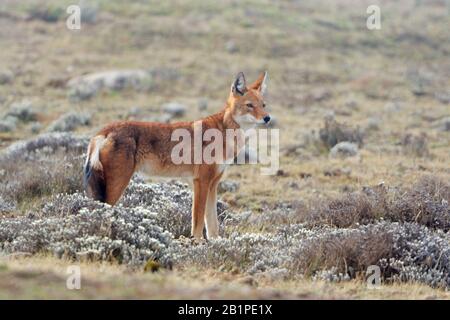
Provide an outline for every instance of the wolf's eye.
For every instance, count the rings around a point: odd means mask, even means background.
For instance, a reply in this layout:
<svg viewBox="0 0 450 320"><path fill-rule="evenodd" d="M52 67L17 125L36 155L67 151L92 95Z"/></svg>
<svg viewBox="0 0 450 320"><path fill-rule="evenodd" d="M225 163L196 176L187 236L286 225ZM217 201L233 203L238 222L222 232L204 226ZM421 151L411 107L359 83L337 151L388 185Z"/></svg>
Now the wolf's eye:
<svg viewBox="0 0 450 320"><path fill-rule="evenodd" d="M248 103L245 105L249 108L253 108L253 104L252 103Z"/></svg>
<svg viewBox="0 0 450 320"><path fill-rule="evenodd" d="M266 107L266 103L264 102L263 104L263 108L265 108Z"/></svg>

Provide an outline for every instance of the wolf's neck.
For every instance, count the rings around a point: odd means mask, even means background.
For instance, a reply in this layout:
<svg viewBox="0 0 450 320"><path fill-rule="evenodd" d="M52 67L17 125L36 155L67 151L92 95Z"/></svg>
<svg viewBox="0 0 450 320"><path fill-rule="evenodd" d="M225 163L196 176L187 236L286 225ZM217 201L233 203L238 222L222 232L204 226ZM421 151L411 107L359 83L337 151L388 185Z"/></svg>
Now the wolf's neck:
<svg viewBox="0 0 450 320"><path fill-rule="evenodd" d="M217 128L222 130L231 129L235 130L240 129L245 133L250 129L254 129L256 125L253 123L244 123L242 124L237 121L230 110L229 109L225 107L223 110L206 118L202 120L210 119L214 121L216 125Z"/></svg>
<svg viewBox="0 0 450 320"><path fill-rule="evenodd" d="M246 132L247 128L242 127L237 123L232 114L227 107L222 110L223 111L218 112L200 120L208 123L208 127L214 127L222 131L224 135L225 156L225 160L234 159L245 146L246 136ZM229 143L225 140L228 138L228 130L232 130L231 136L233 140L233 143Z"/></svg>
<svg viewBox="0 0 450 320"><path fill-rule="evenodd" d="M217 128L221 130L230 129L239 129L240 127L238 123L234 120L232 114L225 107L223 110L217 113L211 115L201 120L208 121L212 120Z"/></svg>
<svg viewBox="0 0 450 320"><path fill-rule="evenodd" d="M240 129L240 125L236 122L233 116L232 112L227 109L226 108L223 112L222 119L223 124L226 129Z"/></svg>

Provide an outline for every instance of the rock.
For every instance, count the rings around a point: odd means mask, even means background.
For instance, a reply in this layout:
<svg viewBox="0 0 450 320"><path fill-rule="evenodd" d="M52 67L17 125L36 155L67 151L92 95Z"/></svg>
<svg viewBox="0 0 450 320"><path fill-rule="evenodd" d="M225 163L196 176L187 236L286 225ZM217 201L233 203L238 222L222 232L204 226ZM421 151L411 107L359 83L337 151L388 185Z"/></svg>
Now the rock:
<svg viewBox="0 0 450 320"><path fill-rule="evenodd" d="M208 100L206 98L203 98L199 99L198 103L198 107L199 111L203 111L207 110L208 106Z"/></svg>
<svg viewBox="0 0 450 320"><path fill-rule="evenodd" d="M368 119L366 126L365 131L377 131L380 129L380 125L381 121L378 117L372 117Z"/></svg>
<svg viewBox="0 0 450 320"><path fill-rule="evenodd" d="M235 53L239 51L239 49L235 42L233 40L229 40L231 41L226 42L225 47L226 51L230 53Z"/></svg>
<svg viewBox="0 0 450 320"><path fill-rule="evenodd" d="M166 113L162 114L162 115L158 117L158 122L165 123L170 123L170 122L173 118L173 116L172 115L168 113Z"/></svg>
<svg viewBox="0 0 450 320"><path fill-rule="evenodd" d="M346 141L337 144L331 149L329 155L333 158L343 157L343 158L355 156L358 154L358 146L354 143Z"/></svg>
<svg viewBox="0 0 450 320"><path fill-rule="evenodd" d="M61 132L72 131L81 126L86 126L90 124L91 120L90 121L91 116L89 114L83 113L70 112L63 115L58 119L51 123L47 130L50 132Z"/></svg>
<svg viewBox="0 0 450 320"><path fill-rule="evenodd" d="M9 70L1 70L0 73L0 85L8 84L12 82L14 78L14 74Z"/></svg>
<svg viewBox="0 0 450 320"><path fill-rule="evenodd" d="M150 73L144 70L111 70L113 71L108 71L89 74L71 79L67 84L69 91L69 97L74 100L86 100L96 95L100 90L121 90L127 88L131 88L137 90L144 90L150 88L152 82L152 78Z"/></svg>
<svg viewBox="0 0 450 320"><path fill-rule="evenodd" d="M220 192L235 192L239 189L240 185L239 183L234 181L228 180L224 180L220 182L219 181L218 190Z"/></svg>
<svg viewBox="0 0 450 320"><path fill-rule="evenodd" d="M412 93L417 96L422 96L428 94L428 91L427 91L425 86L424 85L419 83L419 84L412 85L411 90Z"/></svg>
<svg viewBox="0 0 450 320"><path fill-rule="evenodd" d="M336 115L334 110L327 110L324 115L323 117L325 122L335 122L336 120Z"/></svg>
<svg viewBox="0 0 450 320"><path fill-rule="evenodd" d="M450 104L450 92L441 92L439 93L435 93L435 99L439 101L444 104Z"/></svg>
<svg viewBox="0 0 450 320"><path fill-rule="evenodd" d="M438 120L433 123L433 127L437 128L438 130L446 132L450 131L450 117L445 117L445 118Z"/></svg>
<svg viewBox="0 0 450 320"><path fill-rule="evenodd" d="M143 111L141 107L135 106L137 107L132 107L127 113L125 116L126 119L134 119L139 117L143 115Z"/></svg>
<svg viewBox="0 0 450 320"><path fill-rule="evenodd" d="M170 102L172 103L167 103L162 106L163 111L175 117L182 117L185 113L187 109L185 105L175 102Z"/></svg>
<svg viewBox="0 0 450 320"><path fill-rule="evenodd" d="M179 69L174 68L160 67L156 67L149 70L150 74L157 84L159 84L162 82L171 82L175 81L179 79L181 75L179 71Z"/></svg>

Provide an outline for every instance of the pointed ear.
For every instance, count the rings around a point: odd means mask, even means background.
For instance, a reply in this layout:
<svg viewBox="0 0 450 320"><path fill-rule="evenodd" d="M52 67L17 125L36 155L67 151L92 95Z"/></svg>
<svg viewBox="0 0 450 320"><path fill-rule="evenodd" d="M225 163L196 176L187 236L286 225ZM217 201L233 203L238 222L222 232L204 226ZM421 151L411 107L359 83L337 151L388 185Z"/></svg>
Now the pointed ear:
<svg viewBox="0 0 450 320"><path fill-rule="evenodd" d="M254 89L260 91L263 96L266 92L267 86L268 73L266 71L262 73L261 73L257 80L253 83L250 86L251 89Z"/></svg>
<svg viewBox="0 0 450 320"><path fill-rule="evenodd" d="M245 76L244 76L243 72L239 72L239 73L236 78L233 82L231 86L231 90L234 95L244 95L247 89L246 84Z"/></svg>

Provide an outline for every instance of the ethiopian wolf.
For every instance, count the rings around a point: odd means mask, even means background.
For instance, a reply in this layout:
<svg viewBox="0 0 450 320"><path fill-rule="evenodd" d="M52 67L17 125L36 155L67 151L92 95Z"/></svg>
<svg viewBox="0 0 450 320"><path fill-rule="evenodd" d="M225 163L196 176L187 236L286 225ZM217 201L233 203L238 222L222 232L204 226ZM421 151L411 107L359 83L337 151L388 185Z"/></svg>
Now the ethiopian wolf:
<svg viewBox="0 0 450 320"><path fill-rule="evenodd" d="M255 127L259 123L268 123L271 118L265 108L264 96L266 85L267 73L262 73L255 82L247 86L244 75L241 71L233 82L226 104L222 110L203 119L191 122L180 122L168 124L149 122L136 122L126 121L113 123L105 127L92 138L88 147L84 173L85 188L89 195L95 199L113 205L118 201L128 184L134 172L140 170L149 175L168 177L187 177L193 181L192 236L198 239L202 238L205 221L208 238L218 237L217 200L217 187L227 163L233 160L245 145L245 131ZM187 135L196 137L204 135L199 144L183 143L179 140ZM214 144L216 148L210 148Z"/></svg>

